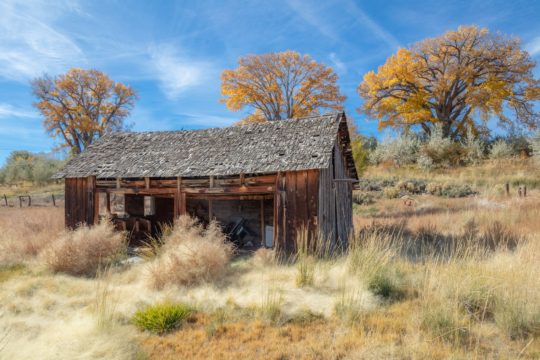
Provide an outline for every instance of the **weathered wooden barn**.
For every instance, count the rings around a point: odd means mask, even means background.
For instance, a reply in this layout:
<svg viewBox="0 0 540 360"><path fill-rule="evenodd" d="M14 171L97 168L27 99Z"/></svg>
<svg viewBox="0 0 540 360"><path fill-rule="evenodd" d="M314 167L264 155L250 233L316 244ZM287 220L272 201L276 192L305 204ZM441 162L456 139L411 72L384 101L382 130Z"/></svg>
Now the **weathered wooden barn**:
<svg viewBox="0 0 540 360"><path fill-rule="evenodd" d="M300 230L311 239L320 236L333 245L345 245L352 226L352 186L357 179L345 113L339 113L249 125L188 131L114 133L101 138L79 155L71 160L57 177L65 179L65 226L72 228L80 224L94 224L103 216L111 214L117 227L129 231L134 240L159 231L160 223L169 223L182 214L194 215L204 223L216 219L232 237L236 237L239 245L248 248L271 247L288 252L294 251Z"/></svg>

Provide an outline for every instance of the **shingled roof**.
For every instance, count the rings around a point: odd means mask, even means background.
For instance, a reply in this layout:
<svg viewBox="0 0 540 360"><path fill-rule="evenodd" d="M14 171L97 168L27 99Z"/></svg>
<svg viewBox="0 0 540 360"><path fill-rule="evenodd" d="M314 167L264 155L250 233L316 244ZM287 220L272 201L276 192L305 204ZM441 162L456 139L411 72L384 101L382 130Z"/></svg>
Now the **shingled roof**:
<svg viewBox="0 0 540 360"><path fill-rule="evenodd" d="M91 145L81 154L69 161L65 168L54 177L65 178L94 176L98 178L171 177L180 176L184 177L221 176L255 173L266 173L312 169L328 168L340 127L346 126L345 113L337 113L317 116L232 127L197 130L157 132L136 132L116 133L104 136ZM349 166L353 163L350 151L345 148ZM356 176L353 164L351 172Z"/></svg>

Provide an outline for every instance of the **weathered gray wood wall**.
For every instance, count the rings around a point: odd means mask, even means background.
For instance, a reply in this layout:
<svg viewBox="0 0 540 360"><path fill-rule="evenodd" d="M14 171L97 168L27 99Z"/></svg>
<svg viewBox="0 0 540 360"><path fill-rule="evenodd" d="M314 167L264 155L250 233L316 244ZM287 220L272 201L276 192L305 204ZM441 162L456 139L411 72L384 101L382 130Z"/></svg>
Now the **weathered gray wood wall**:
<svg viewBox="0 0 540 360"><path fill-rule="evenodd" d="M348 244L348 238L352 228L352 183L348 181L339 181L350 178L344 162L340 148L336 145L333 151L333 156L329 167L320 171L319 182L319 204L318 211L320 235L325 242L330 242L330 249L346 248Z"/></svg>

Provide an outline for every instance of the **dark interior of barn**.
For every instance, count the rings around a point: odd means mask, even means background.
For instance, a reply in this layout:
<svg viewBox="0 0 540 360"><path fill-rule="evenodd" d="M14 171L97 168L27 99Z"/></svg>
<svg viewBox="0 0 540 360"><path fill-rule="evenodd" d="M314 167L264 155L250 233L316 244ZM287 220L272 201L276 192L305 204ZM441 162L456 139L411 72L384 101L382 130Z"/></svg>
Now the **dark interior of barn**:
<svg viewBox="0 0 540 360"><path fill-rule="evenodd" d="M238 249L247 250L255 250L261 247L273 247L273 233L274 203L272 195L259 196L244 196L230 197L215 196L202 198L188 197L186 203L187 214L198 219L205 227L213 220L218 222L229 241L233 242ZM109 211L116 228L128 232L131 246L136 246L146 243L151 238L159 237L164 224L172 224L175 218L174 207L174 197L166 195L154 196L135 194L110 194L108 200L105 193L99 197L99 214L104 217ZM109 203L107 209L107 199Z"/></svg>

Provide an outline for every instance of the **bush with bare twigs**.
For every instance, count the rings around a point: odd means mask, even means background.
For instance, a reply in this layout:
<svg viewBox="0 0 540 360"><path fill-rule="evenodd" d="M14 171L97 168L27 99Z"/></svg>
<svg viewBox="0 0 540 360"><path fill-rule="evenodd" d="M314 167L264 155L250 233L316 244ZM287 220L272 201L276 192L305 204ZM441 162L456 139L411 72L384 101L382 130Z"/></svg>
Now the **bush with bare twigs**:
<svg viewBox="0 0 540 360"><path fill-rule="evenodd" d="M93 276L101 266L106 266L111 264L120 259L126 252L126 248L127 244L125 234L120 232L115 231L113 226L109 221L104 221L99 224L91 227L82 226L73 231L67 231L49 247L44 250L43 255L46 265L54 272L60 272L78 276Z"/></svg>
<svg viewBox="0 0 540 360"><path fill-rule="evenodd" d="M154 286L159 289L168 284L188 285L215 280L222 275L231 258L233 251L233 246L226 238L217 224L213 222L205 228L194 219L183 215L176 223L172 232L163 239L163 244L158 256L151 265L150 270L151 279Z"/></svg>

